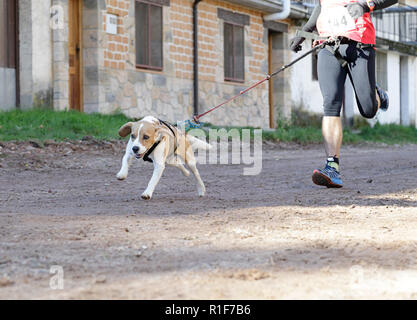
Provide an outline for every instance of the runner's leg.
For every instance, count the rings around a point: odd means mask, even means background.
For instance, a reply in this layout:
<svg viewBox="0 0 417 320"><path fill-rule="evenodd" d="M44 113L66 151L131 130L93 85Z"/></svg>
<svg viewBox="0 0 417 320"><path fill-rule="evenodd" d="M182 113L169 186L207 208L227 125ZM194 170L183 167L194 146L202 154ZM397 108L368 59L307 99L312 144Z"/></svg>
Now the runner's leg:
<svg viewBox="0 0 417 320"><path fill-rule="evenodd" d="M344 92L344 85L347 73L347 69L342 67L334 55L328 49L323 49L319 52L318 61L318 72L320 88L323 96L324 110L324 115L322 123L322 129L325 148L327 156L326 168L322 169L314 170L312 178L313 182L318 185L325 186L329 188L339 188L343 186L339 171L339 157L343 134L340 113L342 105Z"/></svg>
<svg viewBox="0 0 417 320"><path fill-rule="evenodd" d="M348 65L348 73L354 89L359 110L362 116L366 118L373 118L378 110L379 105L378 100L378 96L376 90L375 60L375 50L372 48L365 48L363 49L357 49L357 55L356 60Z"/></svg>
<svg viewBox="0 0 417 320"><path fill-rule="evenodd" d="M324 116L322 122L322 131L324 142L325 150L327 156L335 156L339 159L341 144L342 146L343 133L342 122L340 117L332 116Z"/></svg>
<svg viewBox="0 0 417 320"><path fill-rule="evenodd" d="M335 156L339 157L343 134L340 116L344 92L344 88L347 72L347 68L342 68L339 62L333 54L328 49L322 49L318 55L318 75L320 87L323 96L324 110L324 115L322 125L322 129L325 148L327 156Z"/></svg>

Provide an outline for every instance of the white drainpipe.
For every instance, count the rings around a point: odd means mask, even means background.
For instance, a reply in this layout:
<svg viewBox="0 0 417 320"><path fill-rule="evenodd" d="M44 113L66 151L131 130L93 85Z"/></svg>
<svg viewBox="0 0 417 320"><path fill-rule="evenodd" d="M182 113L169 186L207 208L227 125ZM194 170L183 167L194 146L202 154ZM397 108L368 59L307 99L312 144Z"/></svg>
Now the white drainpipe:
<svg viewBox="0 0 417 320"><path fill-rule="evenodd" d="M267 15L263 17L265 21L278 20L282 20L288 18L289 14L290 16L291 8L291 0L282 0L283 4L283 10L280 12L279 12L272 14Z"/></svg>

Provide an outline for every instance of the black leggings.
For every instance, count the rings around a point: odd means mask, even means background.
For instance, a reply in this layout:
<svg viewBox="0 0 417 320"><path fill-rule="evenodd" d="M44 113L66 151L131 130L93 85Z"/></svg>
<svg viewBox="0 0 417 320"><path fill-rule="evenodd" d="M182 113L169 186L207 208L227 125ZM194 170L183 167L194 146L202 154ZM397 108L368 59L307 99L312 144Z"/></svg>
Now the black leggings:
<svg viewBox="0 0 417 320"><path fill-rule="evenodd" d="M324 116L340 116L344 92L344 83L348 74L354 89L359 110L362 116L366 118L373 118L377 111L376 89L375 70L375 51L373 47L361 48L357 48L357 43L352 41L347 44L341 44L339 50L341 57L349 63L343 68L336 57L326 48L320 50L318 54L318 78L324 102Z"/></svg>

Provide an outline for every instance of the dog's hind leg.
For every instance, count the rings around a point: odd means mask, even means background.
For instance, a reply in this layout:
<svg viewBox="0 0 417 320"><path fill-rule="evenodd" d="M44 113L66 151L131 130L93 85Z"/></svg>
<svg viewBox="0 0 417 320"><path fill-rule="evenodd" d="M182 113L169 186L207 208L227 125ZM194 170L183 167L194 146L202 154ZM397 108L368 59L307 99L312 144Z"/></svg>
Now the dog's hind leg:
<svg viewBox="0 0 417 320"><path fill-rule="evenodd" d="M122 161L122 166L118 174L117 175L117 179L121 180L125 180L127 178L128 174L129 168L132 162L134 157L133 158L132 148L130 140L127 146L125 154Z"/></svg>
<svg viewBox="0 0 417 320"><path fill-rule="evenodd" d="M205 186L201 178L198 170L196 164L197 163L193 152L191 147L188 147L186 153L186 162L188 166L194 175L197 181L198 194L201 197L205 196L206 190Z"/></svg>
<svg viewBox="0 0 417 320"><path fill-rule="evenodd" d="M190 173L185 167L183 163L179 158L179 157L175 155L168 159L167 160L167 164L173 167L175 167L181 170L184 175L184 176L188 177L190 174Z"/></svg>

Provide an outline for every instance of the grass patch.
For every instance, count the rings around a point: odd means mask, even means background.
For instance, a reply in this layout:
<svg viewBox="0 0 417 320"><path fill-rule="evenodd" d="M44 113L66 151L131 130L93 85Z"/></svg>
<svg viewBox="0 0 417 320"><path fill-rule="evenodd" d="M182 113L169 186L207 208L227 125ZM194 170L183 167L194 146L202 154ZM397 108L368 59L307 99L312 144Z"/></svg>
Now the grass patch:
<svg viewBox="0 0 417 320"><path fill-rule="evenodd" d="M394 124L384 125L376 124L373 128L369 127L364 127L354 132L348 129L345 129L343 135L343 142L345 143L353 144L365 142L373 142L389 144L401 144L408 143L417 144L417 129L412 127L406 127ZM314 127L307 127L303 128L297 127L288 127L286 128L280 128L272 132L266 132L264 135L266 139L281 141L290 141L302 144L315 143L322 143L322 138L321 129Z"/></svg>
<svg viewBox="0 0 417 320"><path fill-rule="evenodd" d="M50 110L33 109L28 111L21 111L17 110L5 112L0 112L0 141L25 141L33 139L42 141L49 140L61 141L66 140L80 140L87 135L99 140L109 140L120 139L118 132L119 128L130 119L120 114L114 115L86 114L74 111L57 112ZM344 143L376 142L390 144L417 143L417 128L395 125L377 125L371 128L365 123L359 126L355 131L349 130L344 130ZM302 116L298 115L289 123L280 125L278 129L271 131L263 130L263 139L282 142L292 142L301 144L322 143L322 138L319 117L313 121L303 120ZM254 129L249 127L224 127L228 130L234 128L240 130L245 128ZM217 126L207 125L208 128L222 128Z"/></svg>
<svg viewBox="0 0 417 320"><path fill-rule="evenodd" d="M390 144L395 144L410 143L417 144L417 128L409 126L402 126L393 124L383 125L377 123L373 128L369 127L363 127L359 133L355 134L348 131L344 137L344 141L353 143L363 141L369 141Z"/></svg>
<svg viewBox="0 0 417 320"><path fill-rule="evenodd" d="M86 136L91 136L99 140L105 140L118 139L118 129L130 119L122 115L114 115L86 114L75 111L68 111L58 112L50 110L36 109L27 111L16 110L5 112L0 112L0 141L8 141L12 140L21 141L33 139L43 140L54 140L58 141L69 140L79 140Z"/></svg>
<svg viewBox="0 0 417 320"><path fill-rule="evenodd" d="M356 130L345 129L343 133L343 143L348 144L356 144L366 142L384 143L389 145L398 144L407 144L405 143L417 144L417 129L413 127L407 127L393 124L385 125L376 124L373 128L366 126ZM301 127L289 125L283 125L275 130L263 131L263 139L266 140L280 142L293 142L303 145L319 143L323 142L321 129L314 126ZM226 127L227 130L232 129L236 129L241 130L245 128L235 127ZM215 128L220 128L215 126L209 126Z"/></svg>

